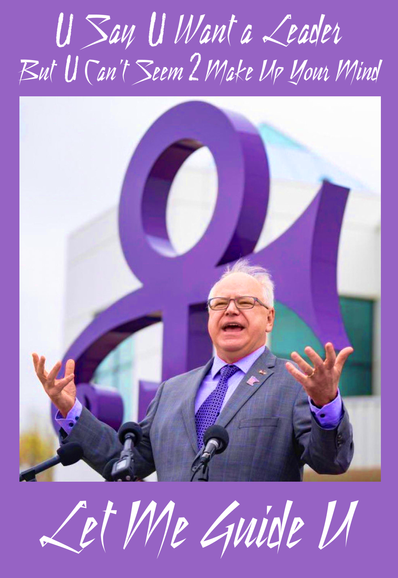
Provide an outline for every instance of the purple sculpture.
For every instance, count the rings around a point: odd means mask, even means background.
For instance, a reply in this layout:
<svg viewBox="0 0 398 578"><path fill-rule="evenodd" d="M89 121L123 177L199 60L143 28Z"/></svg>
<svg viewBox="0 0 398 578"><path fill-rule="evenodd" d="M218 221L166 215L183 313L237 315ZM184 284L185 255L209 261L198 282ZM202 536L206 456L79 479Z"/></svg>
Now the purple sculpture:
<svg viewBox="0 0 398 578"><path fill-rule="evenodd" d="M90 402L91 410L102 407L100 418L117 429L123 415L122 404L114 399L108 403L111 392L88 384L100 362L126 338L141 329L162 320L164 324L162 375L163 380L206 363L212 354L212 345L208 335L206 302L210 287L219 279L225 264L251 255L259 238L266 216L269 194L269 168L264 144L256 128L240 115L203 102L188 102L170 109L152 125L139 144L129 164L123 185L119 209L119 232L123 251L130 268L143 284L142 288L124 297L99 315L81 334L66 353L62 364L70 357L76 360L76 379L78 396L85 404ZM325 181L316 197L307 209L283 235L255 255L253 262L265 266L271 271L278 290L278 300L292 309L307 323L322 342L332 341L338 350L349 344L340 313L336 281L337 255L341 225L349 190ZM218 196L213 218L202 238L191 250L182 255L177 255L169 238L166 225L166 209L168 196L173 179L184 161L203 145L209 148L215 160L218 176ZM154 395L156 386L141 382L141 396L146 405ZM91 398L81 395L89 388ZM140 418L144 409L140 404Z"/></svg>

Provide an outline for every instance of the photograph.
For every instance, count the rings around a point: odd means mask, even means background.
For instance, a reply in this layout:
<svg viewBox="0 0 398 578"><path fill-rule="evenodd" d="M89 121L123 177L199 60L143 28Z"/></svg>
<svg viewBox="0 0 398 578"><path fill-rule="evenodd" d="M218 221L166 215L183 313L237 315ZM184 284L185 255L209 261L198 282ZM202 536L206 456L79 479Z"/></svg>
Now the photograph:
<svg viewBox="0 0 398 578"><path fill-rule="evenodd" d="M250 482L381 481L381 98L374 96L117 97L27 96L19 100L20 201L20 471L36 482L34 467L58 454L58 463L37 473L37 481L207 481Z"/></svg>

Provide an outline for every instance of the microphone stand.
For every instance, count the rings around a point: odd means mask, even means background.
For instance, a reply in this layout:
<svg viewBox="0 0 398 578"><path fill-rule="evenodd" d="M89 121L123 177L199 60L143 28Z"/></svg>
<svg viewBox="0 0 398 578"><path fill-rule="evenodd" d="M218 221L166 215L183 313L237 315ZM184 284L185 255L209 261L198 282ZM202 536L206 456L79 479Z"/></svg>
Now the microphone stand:
<svg viewBox="0 0 398 578"><path fill-rule="evenodd" d="M25 471L20 474L19 481L32 482L37 482L36 475L36 471L34 467Z"/></svg>
<svg viewBox="0 0 398 578"><path fill-rule="evenodd" d="M37 482L36 475L60 463L60 460L58 456L56 456L47 461L32 467L20 473L19 481L33 482Z"/></svg>
<svg viewBox="0 0 398 578"><path fill-rule="evenodd" d="M209 482L209 460L204 461L200 461L203 452L199 451L192 465L191 470L193 473L190 481L192 482L199 471L199 476L196 481L205 482Z"/></svg>
<svg viewBox="0 0 398 578"><path fill-rule="evenodd" d="M83 456L83 450L80 444L75 443L68 443L58 448L57 455L24 471L19 473L19 481L33 482L37 482L36 475L60 463L64 466L68 466L77 463Z"/></svg>
<svg viewBox="0 0 398 578"><path fill-rule="evenodd" d="M203 463L205 464L201 464L201 466L199 469L200 474L198 478L197 479L198 482L208 482L209 480L209 464L207 463ZM195 476L197 472L195 472L194 475Z"/></svg>

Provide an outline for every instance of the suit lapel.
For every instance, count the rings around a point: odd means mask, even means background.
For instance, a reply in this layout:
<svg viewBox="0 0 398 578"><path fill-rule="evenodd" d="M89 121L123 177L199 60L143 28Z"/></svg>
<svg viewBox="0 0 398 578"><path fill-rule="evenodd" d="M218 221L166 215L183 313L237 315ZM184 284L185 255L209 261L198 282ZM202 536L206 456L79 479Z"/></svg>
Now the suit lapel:
<svg viewBox="0 0 398 578"><path fill-rule="evenodd" d="M276 357L266 348L264 352L250 368L223 409L215 424L225 427L250 397L257 392L274 372L275 363ZM197 436L195 418L195 402L198 389L205 377L212 367L213 358L206 365L188 379L184 387L185 398L182 407L182 414L187 434L195 454L197 453ZM246 382L253 376L258 379L258 383L250 385Z"/></svg>
<svg viewBox="0 0 398 578"><path fill-rule="evenodd" d="M225 427L247 401L253 395L262 387L267 380L274 372L276 358L267 347L264 352L249 369L230 398L221 412L216 424ZM259 381L253 385L250 385L246 382L253 376Z"/></svg>
<svg viewBox="0 0 398 578"><path fill-rule="evenodd" d="M184 387L184 393L186 393L185 399L182 406L182 414L189 440L196 455L197 451L197 436L195 418L195 402L198 389L205 377L212 367L213 359L211 359L208 363L197 372L189 379Z"/></svg>

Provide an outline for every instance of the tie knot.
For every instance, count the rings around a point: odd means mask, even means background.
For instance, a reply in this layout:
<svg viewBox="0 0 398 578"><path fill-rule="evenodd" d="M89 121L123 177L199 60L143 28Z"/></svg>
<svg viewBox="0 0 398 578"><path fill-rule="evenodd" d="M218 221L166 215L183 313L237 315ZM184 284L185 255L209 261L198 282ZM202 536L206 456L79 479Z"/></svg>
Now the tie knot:
<svg viewBox="0 0 398 578"><path fill-rule="evenodd" d="M233 365L225 365L220 371L221 376L226 380L227 380L236 373L239 369L237 366Z"/></svg>

